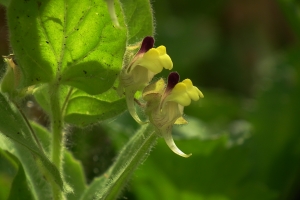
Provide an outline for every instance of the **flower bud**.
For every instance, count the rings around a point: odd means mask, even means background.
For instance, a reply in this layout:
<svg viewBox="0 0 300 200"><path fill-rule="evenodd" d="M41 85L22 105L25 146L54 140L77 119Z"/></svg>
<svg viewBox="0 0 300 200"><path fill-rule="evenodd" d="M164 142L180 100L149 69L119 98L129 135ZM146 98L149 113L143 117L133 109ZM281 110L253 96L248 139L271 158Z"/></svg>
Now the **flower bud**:
<svg viewBox="0 0 300 200"><path fill-rule="evenodd" d="M16 93L16 89L20 82L20 70L15 61L14 60L14 56L15 55L11 54L8 56L3 56L4 60L7 66L6 71L2 79L1 84L1 90L3 93L7 93L11 96L14 96Z"/></svg>

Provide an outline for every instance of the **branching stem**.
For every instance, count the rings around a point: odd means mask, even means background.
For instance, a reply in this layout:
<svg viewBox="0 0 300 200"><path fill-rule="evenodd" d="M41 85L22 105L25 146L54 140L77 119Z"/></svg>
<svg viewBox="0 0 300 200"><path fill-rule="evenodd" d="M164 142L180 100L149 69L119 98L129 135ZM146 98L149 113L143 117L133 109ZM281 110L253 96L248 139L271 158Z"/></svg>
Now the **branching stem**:
<svg viewBox="0 0 300 200"><path fill-rule="evenodd" d="M61 110L63 114L64 112L65 114L65 110L67 106L67 104L71 95L73 91L73 87L70 87L67 95L65 99Z"/></svg>

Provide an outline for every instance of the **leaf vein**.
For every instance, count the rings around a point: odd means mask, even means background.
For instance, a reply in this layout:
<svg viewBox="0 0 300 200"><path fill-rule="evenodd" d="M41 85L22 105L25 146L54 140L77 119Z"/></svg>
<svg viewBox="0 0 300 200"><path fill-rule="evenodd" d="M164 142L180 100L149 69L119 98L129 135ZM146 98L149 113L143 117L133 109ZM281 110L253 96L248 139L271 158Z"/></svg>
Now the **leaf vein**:
<svg viewBox="0 0 300 200"><path fill-rule="evenodd" d="M47 41L49 42L50 48L55 57L57 62L58 62L58 59L55 51L51 41L48 39L50 39L46 31L46 29L41 19L41 15L38 9L38 23L40 24L42 32L44 35Z"/></svg>

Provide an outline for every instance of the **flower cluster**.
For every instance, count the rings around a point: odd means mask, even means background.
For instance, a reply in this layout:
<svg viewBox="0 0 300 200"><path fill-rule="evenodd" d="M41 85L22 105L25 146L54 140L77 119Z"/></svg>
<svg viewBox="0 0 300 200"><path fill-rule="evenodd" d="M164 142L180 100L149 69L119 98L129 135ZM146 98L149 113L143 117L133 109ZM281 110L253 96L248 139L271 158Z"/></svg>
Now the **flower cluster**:
<svg viewBox="0 0 300 200"><path fill-rule="evenodd" d="M124 67L120 76L120 85L125 89L126 99L128 110L132 116L138 123L142 124L143 122L140 120L135 111L134 100L134 96L137 91L143 89L152 79L155 75L161 72L164 68L170 70L174 67L171 59L166 52L165 46L160 46L156 48L153 48L154 43L154 39L151 37L145 37L143 41L140 49L130 62L129 65Z"/></svg>
<svg viewBox="0 0 300 200"><path fill-rule="evenodd" d="M176 71L169 74L167 84L162 78L153 83L148 84L156 74L160 73L164 69L172 70L173 66L172 60L166 52L166 49L163 45L153 49L154 39L151 37L146 37L143 41L140 49L136 55L133 58L128 66L124 67L120 76L120 83L125 91L128 109L133 118L140 124L144 123L137 114L135 109L134 96L138 90L142 90L142 97L145 102L145 113L149 118L150 123L152 123L156 129L156 132L164 138L167 144L173 152L183 157L188 157L192 154L186 154L179 150L175 144L172 137L172 126L175 124L186 124L187 122L183 117L183 113L184 107L190 105L191 100L196 101L204 97L201 91L197 87L193 86L191 79L186 79L179 83L179 75Z"/></svg>

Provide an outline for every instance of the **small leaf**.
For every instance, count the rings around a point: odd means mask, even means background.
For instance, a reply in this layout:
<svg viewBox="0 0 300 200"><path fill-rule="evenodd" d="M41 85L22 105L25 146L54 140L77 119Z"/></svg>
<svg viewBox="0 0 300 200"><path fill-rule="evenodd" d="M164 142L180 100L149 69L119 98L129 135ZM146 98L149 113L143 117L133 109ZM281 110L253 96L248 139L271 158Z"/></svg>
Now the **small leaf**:
<svg viewBox="0 0 300 200"><path fill-rule="evenodd" d="M95 179L90 185L84 193L81 199L84 200L96 199L109 200L117 199L121 192L136 169L146 158L154 144L156 143L157 135L154 130L153 126L148 124L141 127L141 128L130 140L121 151L119 155L116 159L114 163L108 171L102 176Z"/></svg>
<svg viewBox="0 0 300 200"><path fill-rule="evenodd" d="M117 94L115 90L111 89L104 93L97 95L89 95L84 92L79 90L75 90L72 94L69 100L66 110L65 117L65 121L82 127L87 125L105 120L114 117L119 114L126 110L126 103L124 98L120 98Z"/></svg>
<svg viewBox="0 0 300 200"><path fill-rule="evenodd" d="M57 82L79 88L88 93L93 94L99 94L109 89L115 81L122 66L122 61L126 43L126 28L118 1L115 2L115 8L121 28L117 28L113 26L105 1L78 1L70 0L62 1L58 0L44 1L35 0L25 1L11 0L8 10L8 22L11 38L10 36L12 46L23 75L22 88L40 83L47 83L56 80Z"/></svg>
<svg viewBox="0 0 300 200"><path fill-rule="evenodd" d="M28 184L26 177L25 172L21 164L16 157L15 157L11 154L10 156L14 157L14 160L17 161L18 165L18 171L14 179L11 187L10 194L8 198L8 200L20 200L25 199L29 200L34 199L32 192Z"/></svg>

